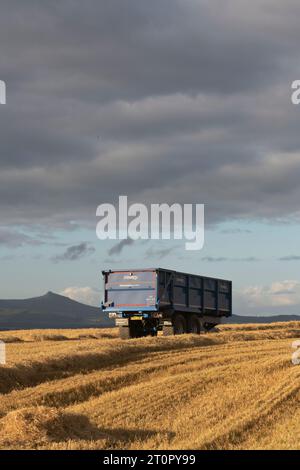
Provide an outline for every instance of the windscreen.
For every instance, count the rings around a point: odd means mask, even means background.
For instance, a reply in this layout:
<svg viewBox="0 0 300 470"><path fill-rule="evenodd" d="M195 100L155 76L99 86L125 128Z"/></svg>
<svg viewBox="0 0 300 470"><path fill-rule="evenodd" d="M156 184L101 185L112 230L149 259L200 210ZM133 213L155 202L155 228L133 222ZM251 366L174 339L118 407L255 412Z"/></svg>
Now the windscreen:
<svg viewBox="0 0 300 470"><path fill-rule="evenodd" d="M156 300L156 271L130 271L126 272L122 272L112 272L107 275L106 290L106 301L110 306L118 308L143 307L148 307L155 306Z"/></svg>

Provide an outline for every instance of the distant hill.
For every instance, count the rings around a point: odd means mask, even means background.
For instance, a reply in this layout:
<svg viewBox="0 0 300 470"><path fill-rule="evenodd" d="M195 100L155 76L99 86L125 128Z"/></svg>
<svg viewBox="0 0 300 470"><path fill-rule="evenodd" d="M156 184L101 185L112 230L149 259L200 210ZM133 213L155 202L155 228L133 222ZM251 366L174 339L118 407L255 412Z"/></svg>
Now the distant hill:
<svg viewBox="0 0 300 470"><path fill-rule="evenodd" d="M52 292L49 292L42 296L33 298L18 300L0 300L0 329L28 329L59 328L110 327L115 323L102 313L100 308L89 306L70 299Z"/></svg>
<svg viewBox="0 0 300 470"><path fill-rule="evenodd" d="M15 329L72 328L79 328L96 327L101 328L114 326L114 322L109 319L107 315L102 313L101 309L83 304L52 292L49 292L42 296L33 298L16 300L0 300L0 330ZM292 321L300 321L300 316L294 315L260 316L244 316L235 315L224 321L227 323L266 323Z"/></svg>
<svg viewBox="0 0 300 470"><path fill-rule="evenodd" d="M296 315L287 315L265 316L247 316L231 315L233 316L229 318L224 321L224 323L236 324L253 323L268 323L279 322L296 321L300 321L300 316Z"/></svg>

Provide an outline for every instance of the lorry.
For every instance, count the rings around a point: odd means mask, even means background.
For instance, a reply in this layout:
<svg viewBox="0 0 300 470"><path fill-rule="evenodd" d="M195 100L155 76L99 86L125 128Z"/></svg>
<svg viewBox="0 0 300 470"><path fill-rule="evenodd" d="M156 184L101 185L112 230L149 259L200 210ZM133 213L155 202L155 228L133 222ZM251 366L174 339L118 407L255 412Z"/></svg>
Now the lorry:
<svg viewBox="0 0 300 470"><path fill-rule="evenodd" d="M161 329L164 336L175 335L189 333L199 334L210 330L222 322L222 318L232 316L232 281L193 274L189 274L161 268L146 268L148 269L118 270L106 270L102 271L104 283L104 299L101 305L102 311L115 319L115 323L119 328L120 337L126 339L147 336L156 336Z"/></svg>

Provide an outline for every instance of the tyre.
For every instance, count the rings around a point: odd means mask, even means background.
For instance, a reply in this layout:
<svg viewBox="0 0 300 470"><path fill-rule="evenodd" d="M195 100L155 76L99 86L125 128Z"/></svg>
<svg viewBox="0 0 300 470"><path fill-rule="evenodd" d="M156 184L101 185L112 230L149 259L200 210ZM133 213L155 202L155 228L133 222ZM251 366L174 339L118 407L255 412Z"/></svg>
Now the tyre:
<svg viewBox="0 0 300 470"><path fill-rule="evenodd" d="M158 335L158 334L157 330L151 330L150 335L150 336L155 337Z"/></svg>
<svg viewBox="0 0 300 470"><path fill-rule="evenodd" d="M119 336L120 338L125 340L126 339L130 339L131 337L130 332L130 328L127 326L120 326L119 329Z"/></svg>
<svg viewBox="0 0 300 470"><path fill-rule="evenodd" d="M137 338L145 336L143 326L140 321L135 323L131 324L128 326L120 326L119 329L119 335L121 339L124 339Z"/></svg>
<svg viewBox="0 0 300 470"><path fill-rule="evenodd" d="M201 332L201 322L198 316L196 315L191 315L191 316L188 321L188 329L189 333L194 334L200 334Z"/></svg>
<svg viewBox="0 0 300 470"><path fill-rule="evenodd" d="M158 328L159 324L158 321L150 320L149 322L149 320L145 322L144 327L144 336L148 336L155 337L158 335Z"/></svg>
<svg viewBox="0 0 300 470"><path fill-rule="evenodd" d="M139 338L145 336L145 333L143 323L140 321L135 321L137 320L129 322L130 336L132 338Z"/></svg>
<svg viewBox="0 0 300 470"><path fill-rule="evenodd" d="M177 335L183 334L187 333L187 327L186 320L184 316L180 314L177 314L174 319L173 325L174 327L174 334Z"/></svg>
<svg viewBox="0 0 300 470"><path fill-rule="evenodd" d="M219 324L217 323L204 323L203 327L204 327L205 332L209 332L210 331Z"/></svg>

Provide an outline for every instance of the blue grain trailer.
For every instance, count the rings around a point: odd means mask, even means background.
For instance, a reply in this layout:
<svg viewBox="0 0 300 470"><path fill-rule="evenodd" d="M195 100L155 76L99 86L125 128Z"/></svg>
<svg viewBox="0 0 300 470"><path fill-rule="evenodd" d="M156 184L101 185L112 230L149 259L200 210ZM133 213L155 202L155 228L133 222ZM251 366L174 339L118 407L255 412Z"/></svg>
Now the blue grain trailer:
<svg viewBox="0 0 300 470"><path fill-rule="evenodd" d="M147 269L121 270L107 270L102 272L104 280L104 300L102 304L102 311L108 313L110 318L114 318L119 329L121 338L127 338L140 337L149 335L156 336L158 330L162 330L164 335L168 335L188 333L198 333L208 331L221 322L223 317L228 317L232 315L232 283L228 280L219 279L158 268L151 268Z"/></svg>

